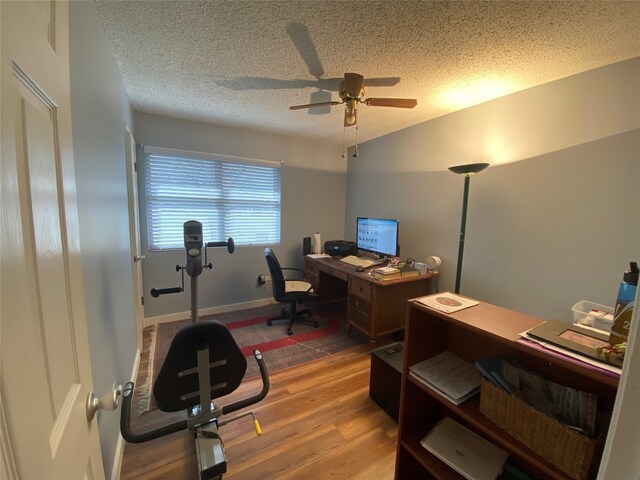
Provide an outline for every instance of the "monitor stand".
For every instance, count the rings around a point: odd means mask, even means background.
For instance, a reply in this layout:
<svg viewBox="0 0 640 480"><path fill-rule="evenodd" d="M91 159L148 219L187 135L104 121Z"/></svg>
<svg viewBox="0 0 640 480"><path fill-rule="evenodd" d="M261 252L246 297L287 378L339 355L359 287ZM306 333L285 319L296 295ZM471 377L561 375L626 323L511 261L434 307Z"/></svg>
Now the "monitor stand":
<svg viewBox="0 0 640 480"><path fill-rule="evenodd" d="M388 258L384 257L381 257L377 254L370 252L363 252L358 255L358 259L370 260L374 262L373 265L378 265L383 264L388 262Z"/></svg>

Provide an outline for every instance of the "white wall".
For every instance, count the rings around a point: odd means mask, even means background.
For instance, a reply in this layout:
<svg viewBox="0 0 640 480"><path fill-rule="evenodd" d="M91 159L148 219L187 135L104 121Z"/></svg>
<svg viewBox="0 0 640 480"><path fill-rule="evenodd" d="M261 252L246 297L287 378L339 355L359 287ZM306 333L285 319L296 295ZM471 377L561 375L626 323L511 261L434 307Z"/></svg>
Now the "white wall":
<svg viewBox="0 0 640 480"><path fill-rule="evenodd" d="M281 171L281 243L273 247L283 266L302 267L302 238L319 231L325 239L344 237L344 215L346 200L346 161L342 159L339 146L328 146L323 143L160 116L135 112L136 140L139 144L274 161L285 161ZM204 271L199 278L199 308L222 308L234 305L268 300L267 292L256 284L258 274L268 274L263 246L238 247L233 255L229 255L225 249L208 249L209 259L214 265L213 271ZM189 279L184 280L186 292L153 298L148 293L151 288L166 288L180 285L180 276L175 270L175 265L185 263L185 250L147 252L143 157L139 152L139 182L141 230L146 258L143 264L143 280L145 295L145 315L147 319L190 310Z"/></svg>
<svg viewBox="0 0 640 480"><path fill-rule="evenodd" d="M640 59L635 59L570 77L442 117L362 144L356 160L349 156L346 223L346 238L354 238L353 219L358 215L389 216L400 219L401 255L423 259L432 254L443 258L441 289L452 290L454 285L464 178L447 171L448 166L480 162L492 162L492 167L471 178L469 205L461 293L510 308L546 318L570 319L572 304L584 299L612 306L618 285L629 260L639 260L640 166L640 96L636 85L640 84Z"/></svg>
<svg viewBox="0 0 640 480"><path fill-rule="evenodd" d="M70 64L72 120L79 217L89 340L95 393L101 395L111 390L113 382L124 383L130 379L137 352L129 237L124 140L124 124L132 125L132 114L114 58L104 36L93 2L70 2ZM117 469L119 432L119 412L99 412L98 417L101 445L106 477L111 477L115 462Z"/></svg>
<svg viewBox="0 0 640 480"><path fill-rule="evenodd" d="M354 236L353 219L358 215L390 216L401 220L401 255L423 259L432 254L444 258L440 290L454 289L462 196L463 178L447 171L448 166L482 162L493 163L492 167L471 178L467 232L461 291L465 295L541 317L571 320L570 307L582 298L613 306L622 273L630 260L640 260L640 157L640 59L633 59L537 87L461 111L367 142L359 147L360 158L349 158L345 231L348 238ZM598 478L621 480L640 476L637 449L640 429L636 394L640 373L638 325L633 325L614 415Z"/></svg>

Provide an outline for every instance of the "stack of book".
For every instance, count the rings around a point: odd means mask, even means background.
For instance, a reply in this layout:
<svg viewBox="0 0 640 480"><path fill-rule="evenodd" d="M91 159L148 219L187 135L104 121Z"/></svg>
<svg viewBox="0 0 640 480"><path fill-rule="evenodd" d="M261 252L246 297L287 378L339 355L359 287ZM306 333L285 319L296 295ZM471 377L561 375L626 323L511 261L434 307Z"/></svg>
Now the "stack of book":
<svg viewBox="0 0 640 480"><path fill-rule="evenodd" d="M439 354L410 367L410 375L443 397L456 405L461 403L479 392L481 380L481 375L474 365L465 361L448 351Z"/></svg>
<svg viewBox="0 0 640 480"><path fill-rule="evenodd" d="M374 269L371 273L373 277L382 280L389 280L397 278L401 278L401 274L400 269L393 267L382 267Z"/></svg>
<svg viewBox="0 0 640 480"><path fill-rule="evenodd" d="M374 269L371 273L373 277L382 280L389 280L399 278L418 276L420 272L416 269L408 267L399 268L393 267L382 267Z"/></svg>

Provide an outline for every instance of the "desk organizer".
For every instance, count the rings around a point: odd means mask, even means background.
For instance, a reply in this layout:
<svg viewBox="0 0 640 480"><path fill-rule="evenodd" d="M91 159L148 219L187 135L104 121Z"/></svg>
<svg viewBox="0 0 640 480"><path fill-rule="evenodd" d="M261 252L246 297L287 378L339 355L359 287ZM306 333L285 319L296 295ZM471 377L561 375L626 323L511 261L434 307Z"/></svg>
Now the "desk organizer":
<svg viewBox="0 0 640 480"><path fill-rule="evenodd" d="M562 423L550 417L482 378L480 402L480 412L489 419L502 428L537 454L545 458L552 464L572 478L580 480L587 480L598 441L582 434Z"/></svg>

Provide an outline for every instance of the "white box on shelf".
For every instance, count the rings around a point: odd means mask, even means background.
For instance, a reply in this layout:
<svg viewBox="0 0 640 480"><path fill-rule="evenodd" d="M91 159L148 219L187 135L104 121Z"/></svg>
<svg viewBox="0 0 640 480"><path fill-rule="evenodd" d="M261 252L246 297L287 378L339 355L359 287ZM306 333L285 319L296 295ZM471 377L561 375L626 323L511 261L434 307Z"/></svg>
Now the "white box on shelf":
<svg viewBox="0 0 640 480"><path fill-rule="evenodd" d="M607 306L584 300L583 300L576 303L572 308L574 323L589 326L603 331L610 332L614 317L613 318L614 308Z"/></svg>

